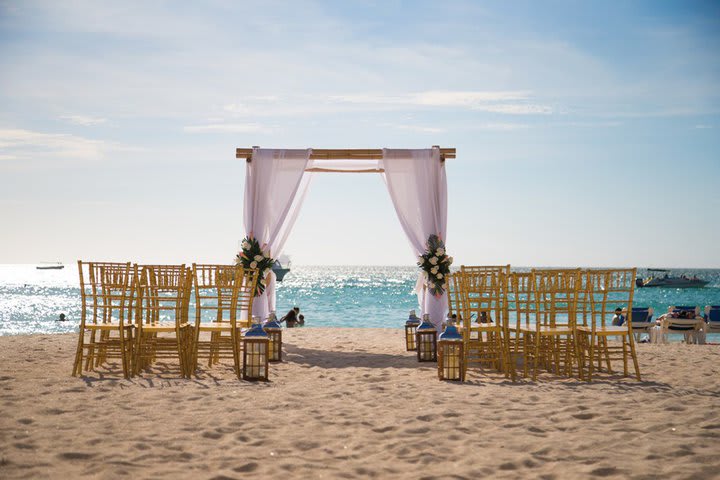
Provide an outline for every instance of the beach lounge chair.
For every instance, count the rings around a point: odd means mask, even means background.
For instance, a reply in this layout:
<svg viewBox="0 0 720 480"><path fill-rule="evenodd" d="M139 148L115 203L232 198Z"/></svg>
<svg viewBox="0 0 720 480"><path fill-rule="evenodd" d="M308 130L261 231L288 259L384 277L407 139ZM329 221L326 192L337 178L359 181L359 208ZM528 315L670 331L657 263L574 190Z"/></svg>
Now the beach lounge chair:
<svg viewBox="0 0 720 480"><path fill-rule="evenodd" d="M219 362L220 358L232 358L236 375L241 378L241 357L242 351L241 328L250 326L254 291L258 278L258 270L245 270L239 265L203 265L193 264L192 271L196 305L195 310L194 337L192 349L192 371L196 373L199 356L206 356L208 360L207 365L211 367ZM210 321L203 321L203 312L211 315Z"/></svg>
<svg viewBox="0 0 720 480"><path fill-rule="evenodd" d="M132 375L133 341L134 326L133 321L138 277L136 266L131 266L130 262L123 263L101 262L83 262L79 260L78 264L81 299L81 318L76 356L72 376L82 375L84 359L86 370L91 370L103 363L109 358L120 358L124 375L127 379Z"/></svg>
<svg viewBox="0 0 720 480"><path fill-rule="evenodd" d="M184 265L143 265L140 275L140 291L135 348L134 354L135 358L134 366L136 374L160 358L170 358L179 360L181 376L190 377L190 356L192 337L191 327L188 321L188 313L192 282L191 270Z"/></svg>
<svg viewBox="0 0 720 480"><path fill-rule="evenodd" d="M704 319L699 315L700 311L699 307L695 306L670 306L667 313L660 317L662 329L663 342L667 343L669 334L682 334L686 343L696 343L704 340L701 333L704 333L705 323Z"/></svg>
<svg viewBox="0 0 720 480"><path fill-rule="evenodd" d="M706 332L709 333L720 333L720 305L714 305L712 306L706 306L705 310Z"/></svg>
<svg viewBox="0 0 720 480"><path fill-rule="evenodd" d="M577 302L577 294L580 283L580 269L532 269L531 275L532 302L535 324L521 325L520 330L522 336L524 361L524 377L532 370L532 379L536 380L540 365L557 374L572 376L574 365L579 365L579 355L577 347L575 326Z"/></svg>
<svg viewBox="0 0 720 480"><path fill-rule="evenodd" d="M634 319L632 317L632 305L635 285L636 269L585 270L582 274L585 278L583 285L583 317L578 313L577 330L580 357L581 377L590 382L597 367L597 371L602 371L603 362L608 372L612 373L612 361L622 361L624 375L629 376L629 360L632 360L636 379L641 380L633 334ZM612 318L619 307L626 316L626 321L621 325L612 325ZM608 343L608 338L619 338L620 345Z"/></svg>
<svg viewBox="0 0 720 480"><path fill-rule="evenodd" d="M627 319L632 322L632 329L635 336L636 342L640 342L640 334L645 333L650 334L650 329L656 327L656 323L653 319L654 308L650 307L632 307L630 317Z"/></svg>
<svg viewBox="0 0 720 480"><path fill-rule="evenodd" d="M515 378L515 368L510 360L509 347L507 340L507 317L505 307L505 299L507 287L506 272L509 267L486 269L460 267L463 310L462 315L464 348L467 366L487 364L504 373L506 377Z"/></svg>

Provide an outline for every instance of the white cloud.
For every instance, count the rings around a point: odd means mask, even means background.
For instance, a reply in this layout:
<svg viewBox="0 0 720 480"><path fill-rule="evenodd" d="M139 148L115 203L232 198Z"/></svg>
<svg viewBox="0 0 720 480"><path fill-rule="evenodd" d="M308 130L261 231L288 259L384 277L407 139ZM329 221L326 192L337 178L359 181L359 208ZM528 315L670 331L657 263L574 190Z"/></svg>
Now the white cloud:
<svg viewBox="0 0 720 480"><path fill-rule="evenodd" d="M249 123L251 124L228 123L218 123L214 124L187 126L183 127L183 131L190 133L267 133L271 131L270 128L259 124Z"/></svg>
<svg viewBox="0 0 720 480"><path fill-rule="evenodd" d="M512 115L544 115L553 113L554 109L550 106L527 103L531 96L531 92L523 91L426 91L422 92L393 95L387 95L370 93L339 95L329 95L326 99L331 102L371 106L389 106L397 108L418 107L460 108Z"/></svg>
<svg viewBox="0 0 720 480"><path fill-rule="evenodd" d="M530 125L526 124L518 123L507 123L499 122L497 123L487 123L474 125L470 128L473 130L503 131L513 131L525 129L530 128Z"/></svg>
<svg viewBox="0 0 720 480"><path fill-rule="evenodd" d="M417 125L399 124L387 123L383 123L378 126L384 127L393 128L406 131L412 131L424 133L443 133L448 129L436 127L430 127Z"/></svg>
<svg viewBox="0 0 720 480"><path fill-rule="evenodd" d="M713 127L712 125L700 124L694 126L695 129L712 129Z"/></svg>
<svg viewBox="0 0 720 480"><path fill-rule="evenodd" d="M64 115L59 117L59 118L67 121L71 123L76 125L87 126L92 126L101 124L106 123L107 119L103 118L89 116L83 115Z"/></svg>
<svg viewBox="0 0 720 480"><path fill-rule="evenodd" d="M58 134L38 132L22 129L0 129L0 146L4 151L3 155L6 160L29 160L33 161L47 159L99 160L105 158L109 152L121 150L126 151L133 149L116 143L99 140L95 140L69 134Z"/></svg>

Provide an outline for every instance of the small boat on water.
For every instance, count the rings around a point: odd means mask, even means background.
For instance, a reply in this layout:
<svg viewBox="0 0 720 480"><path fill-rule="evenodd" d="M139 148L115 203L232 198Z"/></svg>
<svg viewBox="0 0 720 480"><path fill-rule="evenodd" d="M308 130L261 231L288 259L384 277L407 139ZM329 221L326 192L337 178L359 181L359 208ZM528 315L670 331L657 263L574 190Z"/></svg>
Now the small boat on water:
<svg viewBox="0 0 720 480"><path fill-rule="evenodd" d="M289 257L285 256L280 256L275 262L272 267L272 270L275 274L278 282L282 281L285 275L289 272L291 267L291 263Z"/></svg>
<svg viewBox="0 0 720 480"><path fill-rule="evenodd" d="M44 263L36 266L37 271L38 270L56 270L63 269L64 265L60 262L55 262L57 263Z"/></svg>
<svg viewBox="0 0 720 480"><path fill-rule="evenodd" d="M648 269L649 276L645 279L641 278L636 278L636 283L638 287L652 287L675 288L701 288L708 284L708 281L698 278L697 276L689 277L684 274L678 277L669 275L670 271L663 269Z"/></svg>

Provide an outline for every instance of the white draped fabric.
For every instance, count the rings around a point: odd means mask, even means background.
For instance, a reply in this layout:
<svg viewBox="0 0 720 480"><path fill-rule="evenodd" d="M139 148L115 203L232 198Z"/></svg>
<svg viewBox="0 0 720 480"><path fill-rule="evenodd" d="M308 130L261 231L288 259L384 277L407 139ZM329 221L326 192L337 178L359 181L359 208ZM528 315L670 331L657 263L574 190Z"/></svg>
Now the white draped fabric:
<svg viewBox="0 0 720 480"><path fill-rule="evenodd" d="M255 148L253 152L252 161L246 164L246 173L244 215L245 231L256 238L261 246L266 244L273 258L277 258L280 254L290 231L295 221L312 175L305 172L312 149L294 150L266 149ZM253 314L264 320L270 311L275 311L275 275L271 271L266 279L267 286L264 293L255 299L253 305Z"/></svg>
<svg viewBox="0 0 720 480"><path fill-rule="evenodd" d="M440 149L435 147L431 149L410 150L388 149L383 150L382 168L384 168L384 178L399 220L416 256L424 253L428 237L432 234L437 234L444 242L447 228L447 182L444 162L440 161ZM422 272L416 285L416 291L423 314L427 312L438 330L448 311L447 295L436 297L426 293L424 272Z"/></svg>

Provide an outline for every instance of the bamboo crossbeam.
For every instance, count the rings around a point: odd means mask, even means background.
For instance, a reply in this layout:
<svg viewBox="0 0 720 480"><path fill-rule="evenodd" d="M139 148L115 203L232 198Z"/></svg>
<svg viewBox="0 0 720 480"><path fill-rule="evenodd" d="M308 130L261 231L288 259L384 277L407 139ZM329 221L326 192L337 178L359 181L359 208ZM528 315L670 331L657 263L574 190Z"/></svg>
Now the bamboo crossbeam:
<svg viewBox="0 0 720 480"><path fill-rule="evenodd" d="M376 160L384 158L382 149L313 149L310 159L313 160ZM252 158L253 148L236 148L236 158L244 158L249 161ZM441 160L456 158L456 148L440 148L440 152Z"/></svg>

